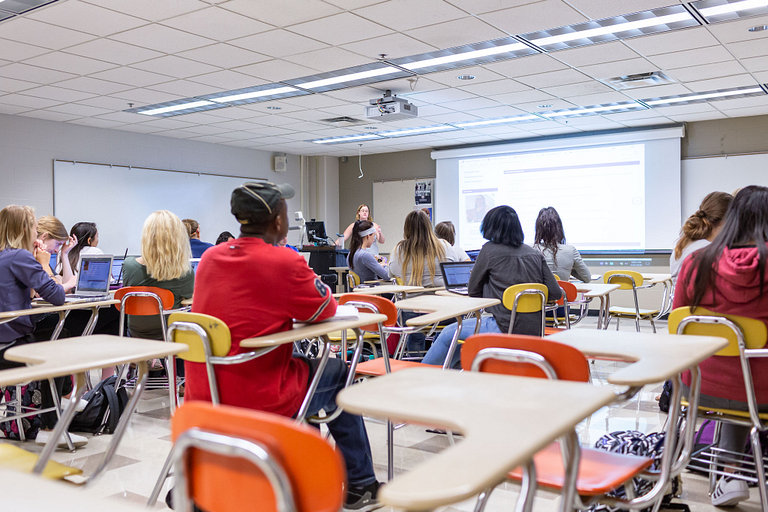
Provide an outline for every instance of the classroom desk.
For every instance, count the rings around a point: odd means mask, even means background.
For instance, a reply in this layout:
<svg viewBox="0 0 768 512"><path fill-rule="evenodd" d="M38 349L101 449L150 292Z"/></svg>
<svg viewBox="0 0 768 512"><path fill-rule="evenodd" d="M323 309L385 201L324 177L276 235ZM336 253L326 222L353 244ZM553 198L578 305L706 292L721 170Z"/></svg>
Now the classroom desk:
<svg viewBox="0 0 768 512"><path fill-rule="evenodd" d="M319 383L319 379L324 370L330 355L331 342L328 338L328 334L338 331L344 332L348 329L353 329L357 337L357 343L345 386L349 386L354 379L356 366L361 354L363 345L362 338L362 333L359 328L366 325L381 323L387 320L386 315L366 313L359 313L357 319L330 319L325 321L308 324L296 324L293 329L253 338L244 339L240 343L241 347L267 350L271 350L282 345L294 343L305 339L322 338L324 342L319 364L304 400L297 414L297 420L302 421L306 415L310 400ZM324 418L323 422L331 421L341 413L342 409L339 407L330 417Z"/></svg>
<svg viewBox="0 0 768 512"><path fill-rule="evenodd" d="M82 335L90 335L95 327L98 320L98 310L103 307L107 307L120 303L113 299L105 299L100 301L80 302L72 302L57 306L44 302L32 301L32 307L28 309L0 312L0 324L6 323L22 316L37 315L52 313L57 313L59 316L59 320L51 338L53 340L57 339L61 332L67 315L72 310L91 309L91 317Z"/></svg>
<svg viewBox="0 0 768 512"><path fill-rule="evenodd" d="M435 295L424 295L395 302L395 306L399 309L426 312L426 314L407 320L405 325L413 327L425 327L448 319L455 318L457 322L457 328L442 368L448 367L456 349L463 322L463 316L472 312L478 321L480 317L480 310L499 304L501 300L489 298L476 298L451 294L454 296ZM476 324L475 335L479 332L480 322Z"/></svg>
<svg viewBox="0 0 768 512"><path fill-rule="evenodd" d="M2 496L3 510L10 511L45 511L68 512L147 512L144 507L118 499L102 499L82 490L73 488L71 484L56 482L37 476L9 470L0 470L0 481L4 487Z"/></svg>
<svg viewBox="0 0 768 512"><path fill-rule="evenodd" d="M384 505L419 511L426 510L464 500L504 481L508 472L519 465L525 465L533 455L559 437L572 432L575 425L615 399L614 391L608 386L592 386L588 384L468 372L443 371L436 368L415 368L400 371L350 387L339 393L336 401L349 412L393 420L436 427L464 434L464 441L442 451L414 469L395 478L379 492L379 499Z"/></svg>
<svg viewBox="0 0 768 512"><path fill-rule="evenodd" d="M607 326L608 314L608 310L610 306L609 294L614 291L620 288L620 285L616 284L590 283L574 282L577 291L583 294L584 297L589 299L600 298L600 306L598 312L598 316L597 329L602 329Z"/></svg>
<svg viewBox="0 0 768 512"><path fill-rule="evenodd" d="M419 286L396 285L387 284L383 285L368 287L356 287L352 292L370 295L395 294L404 294L418 292L423 292L426 288Z"/></svg>
<svg viewBox="0 0 768 512"><path fill-rule="evenodd" d="M19 383L72 375L76 375L76 383L72 393L72 402L77 404L85 391L86 373L89 370L137 362L139 371L136 388L119 422L112 439L99 465L85 483L94 482L106 468L120 441L130 418L143 391L147 375L147 360L165 357L187 351L188 347L182 344L168 343L151 340L104 335L92 335L28 344L8 349L5 354L6 360L25 363L29 366L0 371L0 386L15 385ZM42 473L55 448L74 417L75 407L67 407L58 421L33 470L37 474Z"/></svg>
<svg viewBox="0 0 768 512"><path fill-rule="evenodd" d="M335 271L338 277L336 289L336 293L343 293L346 289L346 278L345 280L346 275L349 271L349 267L344 266L340 267L329 267L329 269Z"/></svg>
<svg viewBox="0 0 768 512"><path fill-rule="evenodd" d="M661 307L658 314L654 319L659 319L670 312L672 308L673 288L671 274L659 274L643 273L643 278L652 286L658 284L663 284L664 287Z"/></svg>

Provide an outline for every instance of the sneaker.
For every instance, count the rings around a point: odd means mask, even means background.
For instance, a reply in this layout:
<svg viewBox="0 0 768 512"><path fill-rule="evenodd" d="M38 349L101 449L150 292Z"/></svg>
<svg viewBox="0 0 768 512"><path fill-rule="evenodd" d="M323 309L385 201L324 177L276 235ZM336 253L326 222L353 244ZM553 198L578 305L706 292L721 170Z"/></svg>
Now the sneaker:
<svg viewBox="0 0 768 512"><path fill-rule="evenodd" d="M746 481L742 480L721 477L718 482L714 491L711 497L712 506L733 506L744 500L748 499L750 495L748 485Z"/></svg>
<svg viewBox="0 0 768 512"><path fill-rule="evenodd" d="M382 484L376 481L366 486L349 486L346 499L343 508L344 510L364 512L377 509L383 506L377 500L377 494Z"/></svg>

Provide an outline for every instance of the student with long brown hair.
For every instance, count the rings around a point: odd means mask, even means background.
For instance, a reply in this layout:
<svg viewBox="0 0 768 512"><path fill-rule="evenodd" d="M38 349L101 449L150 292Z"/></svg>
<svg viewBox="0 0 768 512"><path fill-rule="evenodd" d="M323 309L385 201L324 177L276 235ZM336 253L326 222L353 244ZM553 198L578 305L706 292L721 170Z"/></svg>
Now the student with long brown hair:
<svg viewBox="0 0 768 512"><path fill-rule="evenodd" d="M385 243L385 238L379 225L373 221L369 206L365 204L361 204L357 210L356 217L356 221L362 220L371 222L376 231L376 235L371 246L365 249L375 255L379 255L378 243ZM351 239L352 235L352 230L354 226L354 222L347 227L343 233L343 238L339 243L343 243L343 240Z"/></svg>
<svg viewBox="0 0 768 512"><path fill-rule="evenodd" d="M450 221L444 221L437 224L434 229L435 233L438 238L446 241L453 249L456 255L458 261L470 261L470 259L466 252L459 246L456 243L455 235L456 233L454 224Z"/></svg>
<svg viewBox="0 0 768 512"><path fill-rule="evenodd" d="M686 257L711 243L718 234L727 210L733 199L733 195L723 192L716 191L709 194L704 198L698 210L686 220L681 230L680 237L677 241L673 252L670 257L670 272L672 277L673 285L676 283L680 269Z"/></svg>
<svg viewBox="0 0 768 512"><path fill-rule="evenodd" d="M387 279L387 269L381 265L371 253L366 250L371 247L377 234L372 222L360 220L354 223L350 245L350 251L347 259L349 268L359 276L361 282L370 281L378 279Z"/></svg>
<svg viewBox="0 0 768 512"><path fill-rule="evenodd" d="M63 223L55 217L50 215L41 217L37 221L36 237L38 242L39 248L45 251L49 254L49 263L51 254L59 254L57 268L51 269L56 273L60 273L60 277L54 277L58 282L64 284L65 292L69 292L75 286L76 281L72 279L74 272L68 256L71 251L78 243L77 237L69 235ZM44 263L43 268L47 267Z"/></svg>
<svg viewBox="0 0 768 512"><path fill-rule="evenodd" d="M749 317L768 323L768 277L765 264L768 259L768 187L749 186L740 190L731 203L722 221L721 229L711 243L684 260L680 271L675 293L674 308L690 306L695 314L699 306L718 313ZM714 356L700 363L701 389L700 406L748 411L747 398L739 357ZM716 506L730 506L750 497L747 482L722 476L712 495L712 504ZM750 364L756 398L760 412L768 412L768 359L756 358ZM718 448L743 453L750 431L749 427L723 423ZM684 391L687 397L691 383L690 372L683 375Z"/></svg>
<svg viewBox="0 0 768 512"><path fill-rule="evenodd" d="M539 250L545 258L550 270L562 280L569 280L572 275L586 283L591 282L591 274L575 246L567 245L561 218L554 207L545 207L540 210L535 225L535 235L533 248Z"/></svg>

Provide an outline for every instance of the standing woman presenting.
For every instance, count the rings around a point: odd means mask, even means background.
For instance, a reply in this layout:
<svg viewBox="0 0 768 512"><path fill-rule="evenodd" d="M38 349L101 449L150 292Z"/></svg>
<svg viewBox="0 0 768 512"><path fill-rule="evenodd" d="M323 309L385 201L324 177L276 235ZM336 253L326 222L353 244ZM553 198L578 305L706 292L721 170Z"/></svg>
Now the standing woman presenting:
<svg viewBox="0 0 768 512"><path fill-rule="evenodd" d="M356 220L359 221L363 220L371 222L376 232L373 242L370 247L365 250L375 255L379 255L379 251L377 243L384 243L385 239L383 234L379 225L375 223L370 215L370 209L366 204L362 204L357 208ZM343 240L347 240L351 238L354 223L351 223L345 230L343 234L343 239L339 245L343 244Z"/></svg>

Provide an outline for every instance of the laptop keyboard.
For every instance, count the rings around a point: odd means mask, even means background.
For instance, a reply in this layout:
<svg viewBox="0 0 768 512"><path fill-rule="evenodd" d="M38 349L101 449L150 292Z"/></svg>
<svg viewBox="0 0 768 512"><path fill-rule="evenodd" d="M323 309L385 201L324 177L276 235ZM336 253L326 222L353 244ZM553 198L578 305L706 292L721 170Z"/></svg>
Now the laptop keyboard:
<svg viewBox="0 0 768 512"><path fill-rule="evenodd" d="M466 287L462 287L452 288L449 290L454 293L462 294L467 295L468 293L468 287L464 286Z"/></svg>

